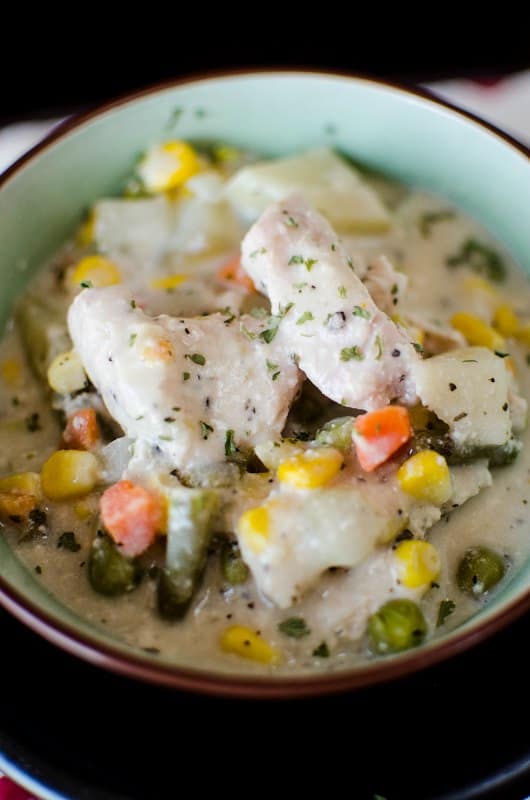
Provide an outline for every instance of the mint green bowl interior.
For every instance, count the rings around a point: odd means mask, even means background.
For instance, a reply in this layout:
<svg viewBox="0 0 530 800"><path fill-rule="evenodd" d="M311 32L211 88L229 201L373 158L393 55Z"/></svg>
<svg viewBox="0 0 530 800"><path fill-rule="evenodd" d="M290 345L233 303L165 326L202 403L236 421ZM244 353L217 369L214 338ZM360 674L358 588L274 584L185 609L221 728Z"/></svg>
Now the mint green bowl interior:
<svg viewBox="0 0 530 800"><path fill-rule="evenodd" d="M196 80L155 91L108 108L47 144L6 177L0 188L0 315L5 322L12 302L36 268L71 233L88 206L97 198L117 192L140 152L153 143L168 137L226 141L268 155L284 154L324 143L336 146L360 162L379 169L400 180L440 193L482 222L508 248L524 269L530 272L530 159L516 146L462 114L404 90L361 79L310 73L261 73ZM74 616L48 594L14 556L0 536L0 577L13 596L5 604L36 628L34 617L12 600L16 593L66 630L74 626L85 643L71 648L68 633L45 633L55 641L98 662L98 646L108 646L130 657L134 651ZM458 630L422 649L427 663L431 651L494 618L501 620L513 616L511 606L518 600L523 607L530 584L530 564L526 565L488 606ZM406 654L398 659L406 663L410 656ZM149 655L137 659L149 663ZM473 639L468 635L462 648ZM378 669L377 664L362 670Z"/></svg>

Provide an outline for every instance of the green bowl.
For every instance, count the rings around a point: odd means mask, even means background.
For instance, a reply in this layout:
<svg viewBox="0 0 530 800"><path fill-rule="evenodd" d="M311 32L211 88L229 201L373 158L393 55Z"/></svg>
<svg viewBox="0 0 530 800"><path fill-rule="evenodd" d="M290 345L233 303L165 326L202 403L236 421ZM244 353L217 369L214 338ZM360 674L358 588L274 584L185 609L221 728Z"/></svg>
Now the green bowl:
<svg viewBox="0 0 530 800"><path fill-rule="evenodd" d="M188 79L137 93L66 122L10 169L0 181L0 314L5 322L13 300L37 267L71 234L87 207L100 196L112 194L122 185L141 150L167 136L196 140L222 140L272 156L327 143L344 151L357 160L399 179L443 195L484 224L509 250L526 271L530 272L530 154L526 149L494 128L425 94L364 78L311 72L260 72ZM461 627L413 652L325 676L260 678L210 672L176 664L137 651L77 617L42 587L0 537L0 602L19 619L57 645L98 665L152 682L213 693L257 697L299 696L354 688L391 679L433 663L465 649L493 633L530 608L530 561L487 605Z"/></svg>

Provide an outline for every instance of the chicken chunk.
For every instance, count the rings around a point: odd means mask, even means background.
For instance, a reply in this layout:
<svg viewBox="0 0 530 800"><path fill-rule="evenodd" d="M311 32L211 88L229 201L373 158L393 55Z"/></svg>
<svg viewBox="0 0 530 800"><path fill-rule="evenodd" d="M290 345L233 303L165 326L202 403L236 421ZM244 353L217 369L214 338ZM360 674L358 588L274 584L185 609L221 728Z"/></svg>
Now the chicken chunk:
<svg viewBox="0 0 530 800"><path fill-rule="evenodd" d="M291 311L282 325L280 338L294 355L300 367L307 376L326 396L348 407L370 410L387 404L392 400L412 405L416 397L414 382L411 377L411 369L418 356L406 333L398 328L375 304L367 289L354 272L350 260L333 230L324 218L307 204L301 195L295 194L280 203L270 206L250 230L242 242L242 264L258 288L269 296L273 312L292 303Z"/></svg>
<svg viewBox="0 0 530 800"><path fill-rule="evenodd" d="M111 415L129 436L149 445L153 451L175 467L184 470L223 460L226 454L233 456L237 448L243 451L281 431L291 403L299 387L300 373L292 360L285 356L281 346L261 335L269 321L243 317L244 333L233 316L219 313L197 318L149 317L136 306L127 291L118 286L102 289L85 289L72 303L68 316L70 334L88 375L100 393Z"/></svg>

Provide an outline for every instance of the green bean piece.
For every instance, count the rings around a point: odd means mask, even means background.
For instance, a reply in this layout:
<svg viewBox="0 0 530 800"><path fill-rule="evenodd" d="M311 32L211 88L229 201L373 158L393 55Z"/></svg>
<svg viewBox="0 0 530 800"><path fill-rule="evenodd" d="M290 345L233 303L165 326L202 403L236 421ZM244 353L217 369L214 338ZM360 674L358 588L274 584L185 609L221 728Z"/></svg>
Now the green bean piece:
<svg viewBox="0 0 530 800"><path fill-rule="evenodd" d="M239 547L236 541L225 538L222 543L220 556L222 576L230 585L237 585L245 583L248 579L249 575L249 568L242 559Z"/></svg>
<svg viewBox="0 0 530 800"><path fill-rule="evenodd" d="M482 596L496 585L505 576L506 568L503 558L487 547L478 546L469 548L465 553L458 567L456 578L460 590L466 594L476 598Z"/></svg>
<svg viewBox="0 0 530 800"><path fill-rule="evenodd" d="M211 538L213 517L217 508L218 495L216 491L205 489L187 489L183 488L174 490L169 503L166 566L159 573L157 587L157 605L160 616L165 619L174 620L182 618L185 614L199 585L206 562L208 547Z"/></svg>
<svg viewBox="0 0 530 800"><path fill-rule="evenodd" d="M88 560L88 575L91 586L97 593L109 596L117 596L133 590L139 583L141 576L141 570L137 562L124 556L108 535L98 536L93 541Z"/></svg>
<svg viewBox="0 0 530 800"><path fill-rule="evenodd" d="M396 599L387 602L374 614L370 618L368 622L368 634L372 651L378 654L386 654L399 652L417 646L422 643L427 632L427 625L423 613L417 604L407 599Z"/></svg>
<svg viewBox="0 0 530 800"><path fill-rule="evenodd" d="M355 418L351 416L345 416L330 420L316 433L316 441L320 444L329 445L342 450L349 450L352 446L352 435Z"/></svg>

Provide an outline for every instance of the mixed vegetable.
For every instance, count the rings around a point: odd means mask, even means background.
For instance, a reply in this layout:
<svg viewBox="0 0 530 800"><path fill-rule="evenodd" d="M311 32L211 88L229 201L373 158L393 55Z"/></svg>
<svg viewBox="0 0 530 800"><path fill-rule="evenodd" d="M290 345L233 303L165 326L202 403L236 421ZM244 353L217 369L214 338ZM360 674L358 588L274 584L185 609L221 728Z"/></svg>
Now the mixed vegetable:
<svg viewBox="0 0 530 800"><path fill-rule="evenodd" d="M443 553L428 539L431 528L493 482L491 469L516 460L526 422L526 403L519 393L512 351L530 346L530 320L508 301L499 285L508 277L502 254L463 227L456 212L431 199L427 212L412 195L392 194L381 177L365 175L343 157L326 148L265 163L226 145L197 149L185 141L170 140L147 150L121 196L97 202L55 267L55 295L30 290L18 303L14 318L29 362L61 424L62 435L38 472L15 472L0 479L0 518L30 538L57 505L68 504L92 527L86 573L94 591L109 598L132 593L148 580L154 585L153 613L175 626L209 600L205 591L215 562L222 593L241 598L253 585L264 609L280 609L272 637L231 613L216 637L219 651L275 667L284 661L287 640L321 666L351 640L375 656L396 653L421 644L434 629L447 627L461 596L481 601L504 579L510 563L499 541L499 551L477 543L461 552L454 577L455 595L442 600L433 621L422 605L446 568ZM442 229L456 231L443 269L463 291L459 301L428 315L417 303L414 279L400 259L400 237L414 237L426 249ZM4 385L16 384L18 364L7 360L1 365ZM72 530L59 547L72 553L81 548ZM38 412L24 423L29 431L42 425Z"/></svg>

